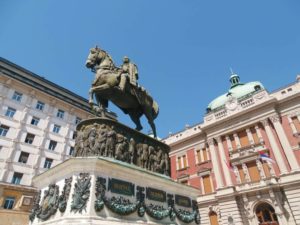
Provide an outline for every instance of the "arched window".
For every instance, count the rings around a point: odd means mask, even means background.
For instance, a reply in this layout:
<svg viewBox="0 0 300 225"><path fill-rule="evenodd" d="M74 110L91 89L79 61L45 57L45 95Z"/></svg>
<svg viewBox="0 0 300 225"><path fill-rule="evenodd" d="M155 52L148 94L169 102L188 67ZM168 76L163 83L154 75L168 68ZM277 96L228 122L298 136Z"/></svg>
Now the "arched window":
<svg viewBox="0 0 300 225"><path fill-rule="evenodd" d="M210 225L219 225L218 220L217 214L214 212L210 212L209 217L210 221Z"/></svg>
<svg viewBox="0 0 300 225"><path fill-rule="evenodd" d="M256 209L256 214L258 219L259 225L265 225L269 224L273 225L277 225L279 224L277 218L274 208L270 205L266 203L262 203L258 205Z"/></svg>

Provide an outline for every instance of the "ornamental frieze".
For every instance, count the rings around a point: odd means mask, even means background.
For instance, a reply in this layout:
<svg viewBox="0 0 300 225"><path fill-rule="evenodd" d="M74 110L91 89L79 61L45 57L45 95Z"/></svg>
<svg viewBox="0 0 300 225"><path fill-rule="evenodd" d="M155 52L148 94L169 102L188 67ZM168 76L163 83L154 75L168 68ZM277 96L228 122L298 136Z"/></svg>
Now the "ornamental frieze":
<svg viewBox="0 0 300 225"><path fill-rule="evenodd" d="M98 156L110 158L140 167L147 170L169 176L170 174L169 147L165 144L157 140L112 120L105 118L98 118L92 119L85 120L78 124L77 129L77 134L75 142L75 150L74 157L81 157Z"/></svg>

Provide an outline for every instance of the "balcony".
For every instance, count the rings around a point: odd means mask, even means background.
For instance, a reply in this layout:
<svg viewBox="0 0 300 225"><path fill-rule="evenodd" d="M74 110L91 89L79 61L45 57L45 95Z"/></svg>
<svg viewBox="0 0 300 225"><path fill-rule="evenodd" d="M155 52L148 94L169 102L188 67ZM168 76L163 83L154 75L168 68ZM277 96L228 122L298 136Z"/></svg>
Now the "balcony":
<svg viewBox="0 0 300 225"><path fill-rule="evenodd" d="M272 186L277 185L278 185L278 182L276 177L272 176L264 179L259 180L261 181L256 181L246 182L239 184L237 184L235 188L237 192L238 191L242 192L249 191L255 191L263 189L267 189Z"/></svg>
<svg viewBox="0 0 300 225"><path fill-rule="evenodd" d="M252 158L252 157L256 158L258 154L258 152L268 152L269 150L265 147L264 143L258 143L256 144L252 144L238 149L230 152L230 158L231 162L238 161L245 158Z"/></svg>

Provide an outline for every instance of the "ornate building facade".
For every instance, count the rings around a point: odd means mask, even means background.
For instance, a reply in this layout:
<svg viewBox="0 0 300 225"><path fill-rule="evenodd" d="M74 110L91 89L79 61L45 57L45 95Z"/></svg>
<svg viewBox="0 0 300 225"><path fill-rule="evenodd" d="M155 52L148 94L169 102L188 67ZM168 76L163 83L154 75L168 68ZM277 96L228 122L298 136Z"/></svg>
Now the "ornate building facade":
<svg viewBox="0 0 300 225"><path fill-rule="evenodd" d="M197 200L199 207L201 219L201 224L222 225L228 224L245 225L271 224L276 225L300 224L300 119L300 80L298 75L297 81L273 92L269 93L260 82L252 82L241 84L239 76L234 74L230 77L231 86L227 93L218 97L209 104L203 122L168 137L163 141L171 146L171 176L176 181L199 188L200 194Z"/></svg>
<svg viewBox="0 0 300 225"><path fill-rule="evenodd" d="M5 224L28 224L28 215L33 203L33 196L37 189L31 187L32 178L36 175L60 163L69 158L73 154L75 141L75 131L76 125L81 119L85 119L93 116L87 100L29 71L0 57L0 220Z"/></svg>

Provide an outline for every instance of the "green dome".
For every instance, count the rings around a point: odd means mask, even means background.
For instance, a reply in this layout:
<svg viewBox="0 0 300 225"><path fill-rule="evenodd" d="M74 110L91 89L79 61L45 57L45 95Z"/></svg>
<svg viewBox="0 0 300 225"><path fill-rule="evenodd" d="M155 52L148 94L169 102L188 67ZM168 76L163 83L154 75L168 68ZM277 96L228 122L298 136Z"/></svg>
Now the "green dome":
<svg viewBox="0 0 300 225"><path fill-rule="evenodd" d="M252 82L249 82L245 84L239 83L239 76L235 74L231 75L230 79L231 83L231 87L228 92L216 98L208 104L207 111L209 112L219 108L225 105L226 102L231 98L240 99L263 89L265 89L261 82L256 81Z"/></svg>

